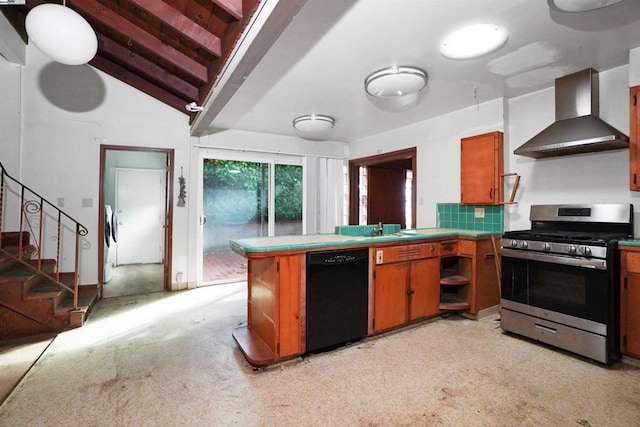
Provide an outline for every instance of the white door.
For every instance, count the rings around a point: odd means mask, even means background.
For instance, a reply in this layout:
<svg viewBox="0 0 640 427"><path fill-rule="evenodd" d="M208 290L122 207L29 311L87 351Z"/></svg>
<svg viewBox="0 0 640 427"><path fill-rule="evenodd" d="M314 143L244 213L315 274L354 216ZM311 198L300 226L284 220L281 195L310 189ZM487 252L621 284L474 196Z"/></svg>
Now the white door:
<svg viewBox="0 0 640 427"><path fill-rule="evenodd" d="M165 170L150 170L117 168L116 173L116 210L118 229L118 237L116 251L116 265L134 264L159 263L163 262L163 239L165 187Z"/></svg>

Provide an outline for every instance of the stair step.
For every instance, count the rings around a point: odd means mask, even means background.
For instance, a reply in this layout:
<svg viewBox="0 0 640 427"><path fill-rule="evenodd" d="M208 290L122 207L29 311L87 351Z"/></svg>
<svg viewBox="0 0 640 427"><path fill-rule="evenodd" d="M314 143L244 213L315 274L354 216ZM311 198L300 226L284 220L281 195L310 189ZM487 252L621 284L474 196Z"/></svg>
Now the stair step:
<svg viewBox="0 0 640 427"><path fill-rule="evenodd" d="M0 243L0 247L4 249L9 248L14 248L19 246L20 241L21 237L23 246L29 245L30 236L28 232L15 232L3 232L1 236Z"/></svg>
<svg viewBox="0 0 640 427"><path fill-rule="evenodd" d="M85 286L79 286L78 305L78 309L85 307L92 307L97 299L97 287L95 286L83 285ZM64 312L72 310L73 306L73 295L68 294L64 300L58 305L56 312Z"/></svg>
<svg viewBox="0 0 640 427"><path fill-rule="evenodd" d="M46 280L42 280L30 287L29 290L24 297L26 299L35 299L54 298L58 297L61 292L67 292L55 284L50 282Z"/></svg>

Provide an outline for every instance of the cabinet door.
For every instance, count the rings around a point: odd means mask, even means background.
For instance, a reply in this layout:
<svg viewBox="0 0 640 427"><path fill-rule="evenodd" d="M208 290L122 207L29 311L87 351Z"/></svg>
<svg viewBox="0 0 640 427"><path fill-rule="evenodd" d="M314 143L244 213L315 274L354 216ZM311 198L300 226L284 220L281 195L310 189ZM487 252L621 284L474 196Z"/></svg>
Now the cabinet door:
<svg viewBox="0 0 640 427"><path fill-rule="evenodd" d="M499 181L503 178L499 175L504 174L503 135L500 131L461 139L461 204L474 204L497 205L503 202L502 188Z"/></svg>
<svg viewBox="0 0 640 427"><path fill-rule="evenodd" d="M627 274L626 286L622 290L621 301L623 305L622 314L623 312L622 327L622 351L633 356L640 357L640 274Z"/></svg>
<svg viewBox="0 0 640 427"><path fill-rule="evenodd" d="M301 310L300 295L304 260L304 255L278 256L279 269L278 274L277 302L278 316L277 332L278 344L276 348L276 358L282 358L294 355L300 354L302 349L301 326Z"/></svg>
<svg viewBox="0 0 640 427"><path fill-rule="evenodd" d="M407 282L409 279L410 267L410 263L405 262L403 263L395 263L377 266L375 276L374 326L374 331L376 332L392 328L400 325L406 322L407 318Z"/></svg>
<svg viewBox="0 0 640 427"><path fill-rule="evenodd" d="M433 316L439 313L439 307L440 293L439 289L440 267L440 259L436 257L412 262L409 285L410 305L409 316L409 320L415 320L421 318Z"/></svg>
<svg viewBox="0 0 640 427"><path fill-rule="evenodd" d="M638 150L638 132L640 125L640 107L638 104L640 100L640 86L636 86L630 89L630 132L629 136L630 148L630 189L636 191L640 190L640 150Z"/></svg>

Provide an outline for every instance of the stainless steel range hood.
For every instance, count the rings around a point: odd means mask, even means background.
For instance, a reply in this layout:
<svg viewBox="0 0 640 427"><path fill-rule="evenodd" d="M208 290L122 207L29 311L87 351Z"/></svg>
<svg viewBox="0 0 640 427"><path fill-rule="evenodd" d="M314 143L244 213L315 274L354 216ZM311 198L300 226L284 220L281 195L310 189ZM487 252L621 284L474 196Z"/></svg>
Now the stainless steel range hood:
<svg viewBox="0 0 640 427"><path fill-rule="evenodd" d="M590 68L555 80L555 92L556 121L537 135L515 150L513 154L536 158L542 158L582 153L629 148L628 137L599 118L599 85L598 72Z"/></svg>

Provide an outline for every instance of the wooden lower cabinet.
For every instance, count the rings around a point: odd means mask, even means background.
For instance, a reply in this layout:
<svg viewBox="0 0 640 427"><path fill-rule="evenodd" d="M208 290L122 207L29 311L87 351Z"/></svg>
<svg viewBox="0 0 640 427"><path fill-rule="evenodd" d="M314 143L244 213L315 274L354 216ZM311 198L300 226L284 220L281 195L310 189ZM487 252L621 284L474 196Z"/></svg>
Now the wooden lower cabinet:
<svg viewBox="0 0 640 427"><path fill-rule="evenodd" d="M474 316L482 315L483 310L498 308L500 300L496 262L496 254L494 250L498 248L498 243L493 244L490 237L484 238L459 238L454 247L457 251L447 250L441 258L442 273L441 282L441 304L440 308L444 311L464 311ZM441 246L441 256L443 252L443 248L451 247L451 242L444 242Z"/></svg>
<svg viewBox="0 0 640 427"><path fill-rule="evenodd" d="M376 250L383 251L383 263L375 267L373 331L379 332L397 327L409 322L439 314L439 262L437 244L423 244L398 247L390 247ZM397 253L404 254L398 258ZM397 259L409 259L402 261Z"/></svg>
<svg viewBox="0 0 640 427"><path fill-rule="evenodd" d="M408 303L408 295L407 295L409 275L411 266L411 262L402 262L378 266L375 271L374 304L373 331L377 332L399 326L407 321Z"/></svg>
<svg viewBox="0 0 640 427"><path fill-rule="evenodd" d="M423 318L437 315L439 311L439 258L436 257L412 262L411 265L410 279L409 284L411 292L409 300L409 321L417 320Z"/></svg>
<svg viewBox="0 0 640 427"><path fill-rule="evenodd" d="M621 249L621 299L620 297L621 327L621 352L628 355L640 358L640 247L623 247Z"/></svg>
<svg viewBox="0 0 640 427"><path fill-rule="evenodd" d="M500 303L500 297L497 268L496 267L497 255L494 250L499 250L499 240L493 244L490 237L481 239L469 240L460 239L459 244L464 242L470 249L460 255L471 256L471 271L470 306L469 313L475 316L479 315L484 310L497 307Z"/></svg>
<svg viewBox="0 0 640 427"><path fill-rule="evenodd" d="M440 315L440 250L444 251L444 256L458 256L469 260L467 274L470 280L465 300L469 301L468 312L475 315L482 309L499 304L499 296L491 241L487 238L467 238L461 237L442 246L438 240L415 243L370 246L369 333L373 334L399 327L412 322ZM233 336L248 361L255 366L264 366L305 354L305 304L306 252L290 253L284 251L270 256L259 253L255 256L247 256L248 266L248 298L247 325L235 330Z"/></svg>
<svg viewBox="0 0 640 427"><path fill-rule="evenodd" d="M301 297L305 260L304 254L255 259L248 259L248 301L247 326L236 330L233 335L245 356L253 365L263 366L303 353L302 335Z"/></svg>

